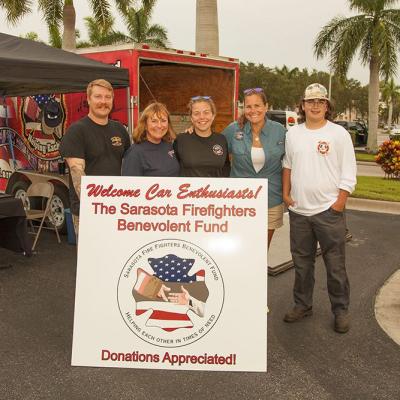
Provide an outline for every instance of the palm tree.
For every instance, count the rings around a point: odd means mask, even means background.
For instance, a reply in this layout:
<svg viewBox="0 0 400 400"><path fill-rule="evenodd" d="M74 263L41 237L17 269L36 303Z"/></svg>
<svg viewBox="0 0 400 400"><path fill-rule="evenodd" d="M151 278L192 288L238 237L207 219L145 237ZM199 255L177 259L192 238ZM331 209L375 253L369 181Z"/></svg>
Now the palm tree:
<svg viewBox="0 0 400 400"><path fill-rule="evenodd" d="M50 37L61 24L63 25L62 47L67 50L73 50L76 46L75 21L76 17L74 5L74 0L38 0L38 9L43 16L49 28ZM10 23L15 24L25 15L32 11L32 0L0 0L0 7L6 11L7 19ZM90 0L89 2L92 9L95 21L104 29L110 22L111 16L109 0ZM123 15L127 9L136 0L114 0L119 11ZM152 2L149 0L143 0L143 3Z"/></svg>
<svg viewBox="0 0 400 400"><path fill-rule="evenodd" d="M93 17L84 17L85 23L88 33L90 46L96 46L109 45L124 42L126 41L126 36L121 32L115 31L113 27L114 23L114 18L111 18L108 24L104 27L100 26Z"/></svg>
<svg viewBox="0 0 400 400"><path fill-rule="evenodd" d="M343 79L347 74L350 64L359 49L361 65L370 65L368 101L369 105L368 119L369 131L367 147L372 151L377 151L377 141L379 98L379 80L380 74L386 78L395 75L398 63L398 51L400 44L400 8L388 8L395 4L398 0L349 0L350 9L362 13L348 18L340 17L335 17L322 28L314 43L314 51L317 58L321 58L329 53L330 59L330 67L338 77Z"/></svg>
<svg viewBox="0 0 400 400"><path fill-rule="evenodd" d="M400 86L396 85L396 84L393 77L392 77L382 85L382 89L381 91L383 100L387 102L388 106L388 115L387 124L389 128L392 124L393 109L393 105L396 100L400 99Z"/></svg>
<svg viewBox="0 0 400 400"><path fill-rule="evenodd" d="M217 55L219 54L219 42L218 21L217 0L197 0L196 5L196 52L203 53L207 53Z"/></svg>
<svg viewBox="0 0 400 400"><path fill-rule="evenodd" d="M146 43L158 47L165 48L168 44L167 32L165 28L157 24L150 25L150 22L154 7L157 0L148 0L142 2L142 6L139 8L131 7L127 8L122 16L129 34L125 38L125 42Z"/></svg>
<svg viewBox="0 0 400 400"><path fill-rule="evenodd" d="M42 42L39 37L37 33L32 31L28 32L24 35L20 35L20 37L26 39L35 41L40 42Z"/></svg>

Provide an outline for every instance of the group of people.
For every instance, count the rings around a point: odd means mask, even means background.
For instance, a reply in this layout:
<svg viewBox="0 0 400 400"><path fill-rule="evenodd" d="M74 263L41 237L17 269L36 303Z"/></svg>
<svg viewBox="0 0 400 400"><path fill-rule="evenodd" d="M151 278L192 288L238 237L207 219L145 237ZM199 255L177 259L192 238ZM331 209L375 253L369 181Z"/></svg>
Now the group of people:
<svg viewBox="0 0 400 400"><path fill-rule="evenodd" d="M67 161L70 171L71 210L75 228L78 233L79 214L80 180L83 175L164 176L254 178L268 178L268 249L275 230L282 226L285 204L289 211L291 251L295 267L294 306L284 317L285 322L296 322L312 313L312 298L314 282L314 267L318 241L319 242L327 271L327 284L334 320L334 330L343 334L349 330L349 285L345 265L345 227L344 210L347 197L354 189L356 181L356 167L354 151L350 136L344 128L330 122L332 107L325 87L316 83L307 87L300 105L300 114L305 123L292 127L287 133L284 126L267 118L268 102L264 91L261 87L244 90L244 113L238 120L233 122L220 134L213 132L212 127L217 111L211 96L195 96L190 99L188 109L192 127L185 132L176 135L172 127L170 115L165 105L157 102L152 103L143 110L133 134L132 146L126 128L109 118L113 102L113 88L108 82L100 79L90 83L87 90L89 110L88 116L70 126L63 138L59 151Z"/></svg>

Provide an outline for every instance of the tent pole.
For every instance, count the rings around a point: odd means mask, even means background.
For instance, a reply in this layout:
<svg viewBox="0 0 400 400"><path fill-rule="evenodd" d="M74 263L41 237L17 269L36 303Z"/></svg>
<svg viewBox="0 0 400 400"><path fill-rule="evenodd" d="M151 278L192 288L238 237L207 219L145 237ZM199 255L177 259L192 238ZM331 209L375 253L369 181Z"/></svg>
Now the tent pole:
<svg viewBox="0 0 400 400"><path fill-rule="evenodd" d="M128 120L128 132L130 136L131 139L133 134L132 129L133 131L132 114L132 105L130 92L130 88L131 87L127 86L126 94L127 98Z"/></svg>
<svg viewBox="0 0 400 400"><path fill-rule="evenodd" d="M3 96L3 107L5 111L5 125L7 133L7 137L11 155L13 164L13 168L15 172L17 166L15 157L13 140L11 132L8 128L9 128L8 119L8 109L6 101L6 96Z"/></svg>

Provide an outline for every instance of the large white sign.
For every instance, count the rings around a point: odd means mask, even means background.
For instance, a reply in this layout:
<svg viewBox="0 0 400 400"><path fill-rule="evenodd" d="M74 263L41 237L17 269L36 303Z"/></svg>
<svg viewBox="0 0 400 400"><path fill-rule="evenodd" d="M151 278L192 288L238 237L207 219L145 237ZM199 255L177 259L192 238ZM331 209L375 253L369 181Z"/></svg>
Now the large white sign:
<svg viewBox="0 0 400 400"><path fill-rule="evenodd" d="M72 359L72 365L81 366L238 371L266 371L267 263L267 181L259 179L152 178L134 177L95 177L85 176L82 181L80 226Z"/></svg>

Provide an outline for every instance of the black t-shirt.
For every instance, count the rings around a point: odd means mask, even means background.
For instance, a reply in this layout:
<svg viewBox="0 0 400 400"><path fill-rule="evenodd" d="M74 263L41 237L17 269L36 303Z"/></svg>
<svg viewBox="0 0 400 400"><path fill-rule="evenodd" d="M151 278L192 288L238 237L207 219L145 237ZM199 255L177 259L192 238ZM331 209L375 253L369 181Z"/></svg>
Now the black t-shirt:
<svg viewBox="0 0 400 400"><path fill-rule="evenodd" d="M174 143L174 147L176 155L180 163L180 172L181 176L194 177L228 177L230 173L230 166L228 150L226 139L222 134L213 133L207 137L202 137L193 132L192 134L186 133L182 133L178 135Z"/></svg>
<svg viewBox="0 0 400 400"><path fill-rule="evenodd" d="M170 177L179 176L179 164L175 156L175 153L171 143L162 141L159 144L155 144L146 140L140 143L133 144L124 156L122 167L122 176L163 176Z"/></svg>
<svg viewBox="0 0 400 400"><path fill-rule="evenodd" d="M124 126L117 121L109 120L106 125L99 125L93 121L87 116L72 124L67 130L62 140L60 147L60 154L65 158L80 158L85 160L85 175L112 176L120 176L122 159L126 150L129 148L130 144L129 136ZM79 215L79 200L76 193L70 175L70 190L71 212L75 215Z"/></svg>

